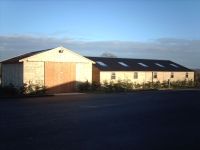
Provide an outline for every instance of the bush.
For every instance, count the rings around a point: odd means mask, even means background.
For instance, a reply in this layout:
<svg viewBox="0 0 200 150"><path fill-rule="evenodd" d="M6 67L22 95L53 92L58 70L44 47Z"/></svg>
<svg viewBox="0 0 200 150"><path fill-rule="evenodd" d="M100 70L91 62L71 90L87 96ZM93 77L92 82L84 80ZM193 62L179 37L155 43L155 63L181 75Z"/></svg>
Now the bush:
<svg viewBox="0 0 200 150"><path fill-rule="evenodd" d="M169 81L163 81L161 84L161 88L170 88L169 85Z"/></svg>
<svg viewBox="0 0 200 150"><path fill-rule="evenodd" d="M142 88L145 89L151 89L152 87L152 83L150 82L146 82L148 83L143 83ZM139 86L138 85L138 87L139 87Z"/></svg>
<svg viewBox="0 0 200 150"><path fill-rule="evenodd" d="M31 94L31 95L38 94L44 94L46 91L46 87L42 85L37 84L33 84L31 83L29 84L24 84L20 89L21 94L26 94L24 95Z"/></svg>
<svg viewBox="0 0 200 150"><path fill-rule="evenodd" d="M109 92L125 92L132 91L133 89L133 83L128 80L122 81L123 80L119 80L116 82L111 81L109 84L107 81L104 81L103 85L101 87L102 91Z"/></svg>
<svg viewBox="0 0 200 150"><path fill-rule="evenodd" d="M125 80L123 83L124 87L126 92L131 91L133 90L134 84L129 80Z"/></svg>
<svg viewBox="0 0 200 150"><path fill-rule="evenodd" d="M79 83L78 86L78 90L81 92L86 92L90 91L91 87L90 83L87 81L83 83Z"/></svg>
<svg viewBox="0 0 200 150"><path fill-rule="evenodd" d="M101 85L100 84L96 82L92 82L90 90L93 91L99 91L101 87Z"/></svg>
<svg viewBox="0 0 200 150"><path fill-rule="evenodd" d="M152 88L155 89L160 89L161 88L161 84L158 80L157 82L153 82L152 84Z"/></svg>
<svg viewBox="0 0 200 150"><path fill-rule="evenodd" d="M200 88L200 72L198 71L196 71L195 74L195 79L194 86L198 88Z"/></svg>
<svg viewBox="0 0 200 150"><path fill-rule="evenodd" d="M19 95L20 91L15 87L11 84L10 85L2 87L0 87L0 95L3 96L14 96Z"/></svg>
<svg viewBox="0 0 200 150"><path fill-rule="evenodd" d="M185 81L175 81L170 83L170 87L175 88L173 89L180 88L189 88L194 87L194 82L192 80L188 81L184 80Z"/></svg>
<svg viewBox="0 0 200 150"><path fill-rule="evenodd" d="M194 83L194 87L199 88L200 88L200 81L195 81Z"/></svg>
<svg viewBox="0 0 200 150"><path fill-rule="evenodd" d="M165 81L161 83L159 81L157 82L150 82L141 84L135 83L133 83L129 80L118 80L117 82L109 81L111 82L105 81L104 80L103 84L99 84L95 82L94 82L91 84L87 81L83 83L79 84L78 89L81 92L99 91L106 92L129 92L134 90L135 89L154 89L171 88L175 88L173 89L180 88L189 88L194 87L194 82L192 81L177 81L173 82Z"/></svg>
<svg viewBox="0 0 200 150"><path fill-rule="evenodd" d="M111 92L122 92L126 91L126 87L125 83L120 80L118 80L118 82L113 84L113 91Z"/></svg>
<svg viewBox="0 0 200 150"><path fill-rule="evenodd" d="M40 94L44 94L46 92L46 88L43 86L38 85L30 84L29 85L25 84L21 87L19 88L16 87L11 84L10 85L2 87L0 87L0 95L3 96L14 96L27 95Z"/></svg>
<svg viewBox="0 0 200 150"><path fill-rule="evenodd" d="M133 89L141 89L143 86L141 84L135 83L133 85Z"/></svg>
<svg viewBox="0 0 200 150"><path fill-rule="evenodd" d="M112 81L111 80L109 84L107 81L104 81L103 85L101 86L101 90L105 92L113 92L114 90L114 82Z"/></svg>

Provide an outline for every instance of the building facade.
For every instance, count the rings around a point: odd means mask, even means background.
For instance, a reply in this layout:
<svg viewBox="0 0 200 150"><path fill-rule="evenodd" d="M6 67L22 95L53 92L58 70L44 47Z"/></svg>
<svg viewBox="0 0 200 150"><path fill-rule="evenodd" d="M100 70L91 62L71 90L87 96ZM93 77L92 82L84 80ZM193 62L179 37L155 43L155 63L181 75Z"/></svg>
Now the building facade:
<svg viewBox="0 0 200 150"><path fill-rule="evenodd" d="M155 82L174 81L182 80L194 81L194 71L191 70L183 66L168 60L157 60L139 59L117 58L89 57L85 57L78 54L70 50L63 47L56 48L32 52L9 59L2 62L2 70L1 68L2 76L2 86L6 86L11 84L19 88L23 86L24 84L29 85L38 85L47 87L47 88L50 93L71 92L75 91L78 84L86 81L90 82L95 82L102 83L106 81L109 82L111 81L116 82L119 80L128 80L134 83L139 83L139 84L151 82Z"/></svg>
<svg viewBox="0 0 200 150"><path fill-rule="evenodd" d="M6 86L10 84L14 85L14 86L19 88L25 84L30 85L30 84L34 85L38 85L47 87L49 92L53 93L62 92L71 92L75 91L76 84L87 81L92 82L92 65L94 62L78 54L63 47L59 47L57 48L51 49L33 52L3 61L2 64L2 86Z"/></svg>
<svg viewBox="0 0 200 150"><path fill-rule="evenodd" d="M109 82L111 81L116 82L120 80L124 81L130 81L136 84L141 84L151 82L157 82L159 81L161 83L171 81L169 82L178 81L194 81L194 71L187 68L181 65L168 60L160 60L140 59L136 59L118 58L114 58L92 57L86 57L89 59L95 62L96 62L93 66L93 81L103 83L106 81Z"/></svg>

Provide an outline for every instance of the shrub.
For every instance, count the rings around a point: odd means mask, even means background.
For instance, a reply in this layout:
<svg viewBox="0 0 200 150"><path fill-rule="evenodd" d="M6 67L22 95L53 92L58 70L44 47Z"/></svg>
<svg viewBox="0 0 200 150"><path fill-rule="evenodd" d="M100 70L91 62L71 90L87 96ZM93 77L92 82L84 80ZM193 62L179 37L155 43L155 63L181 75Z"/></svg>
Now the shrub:
<svg viewBox="0 0 200 150"><path fill-rule="evenodd" d="M178 81L170 82L169 84L169 81L165 81L161 83L159 81L155 82L151 83L153 82L142 83L144 84L133 83L129 80L118 80L117 82L109 81L111 82L105 81L104 80L103 84L99 84L95 82L94 82L91 84L87 81L83 83L79 84L78 89L82 92L96 91L111 92L129 92L134 90L135 89L153 89L170 88L187 88L194 87L194 82L192 81Z"/></svg>
<svg viewBox="0 0 200 150"><path fill-rule="evenodd" d="M189 88L194 87L194 82L192 80L188 81L184 80L185 81L175 81L170 83L170 87L175 88L175 89L178 88Z"/></svg>
<svg viewBox="0 0 200 150"><path fill-rule="evenodd" d="M2 87L0 87L0 95L3 96L14 96L19 94L20 93L18 89L11 84L10 85Z"/></svg>
<svg viewBox="0 0 200 150"><path fill-rule="evenodd" d="M114 92L114 82L112 81L111 80L109 84L106 80L103 85L103 88L102 89L106 92Z"/></svg>
<svg viewBox="0 0 200 150"><path fill-rule="evenodd" d="M130 80L126 80L122 83L124 83L125 91L132 91L134 86L132 82Z"/></svg>
<svg viewBox="0 0 200 150"><path fill-rule="evenodd" d="M194 86L198 88L200 88L200 72L198 71L195 72L195 77Z"/></svg>
<svg viewBox="0 0 200 150"><path fill-rule="evenodd" d="M107 81L104 81L103 85L101 86L103 91L108 92L123 92L132 91L133 89L133 83L128 80L123 80L125 81L119 80L116 82L114 82L112 81L108 83Z"/></svg>
<svg viewBox="0 0 200 150"><path fill-rule="evenodd" d="M35 94L45 94L47 89L46 88L45 86L36 85L35 88Z"/></svg>
<svg viewBox="0 0 200 150"><path fill-rule="evenodd" d="M126 88L125 83L123 81L119 80L118 81L118 82L113 84L113 91L111 92L124 92Z"/></svg>
<svg viewBox="0 0 200 150"><path fill-rule="evenodd" d="M91 86L90 90L91 88L91 91L99 91L101 87L101 84L100 84L96 82L92 82Z"/></svg>
<svg viewBox="0 0 200 150"><path fill-rule="evenodd" d="M170 88L169 83L169 81L163 81L161 84L161 88Z"/></svg>
<svg viewBox="0 0 200 150"><path fill-rule="evenodd" d="M85 82L77 84L79 85L77 86L79 91L81 92L85 92L90 91L91 87L90 83L87 81Z"/></svg>
<svg viewBox="0 0 200 150"><path fill-rule="evenodd" d="M194 82L191 80L190 80L186 82L186 86L189 87L187 88L194 87Z"/></svg>
<svg viewBox="0 0 200 150"><path fill-rule="evenodd" d="M44 94L46 91L46 87L42 85L37 84L33 84L32 83L28 84L24 84L20 89L20 93L23 94L27 95L28 94L32 94L30 95L35 94Z"/></svg>
<svg viewBox="0 0 200 150"><path fill-rule="evenodd" d="M199 88L200 88L200 81L195 81L194 83L194 87Z"/></svg>
<svg viewBox="0 0 200 150"><path fill-rule="evenodd" d="M152 87L152 83L150 82L146 82L148 83L143 83L142 88L145 89L151 89Z"/></svg>
<svg viewBox="0 0 200 150"><path fill-rule="evenodd" d="M157 82L153 82L152 84L152 88L155 89L160 89L161 88L161 84L158 80Z"/></svg>

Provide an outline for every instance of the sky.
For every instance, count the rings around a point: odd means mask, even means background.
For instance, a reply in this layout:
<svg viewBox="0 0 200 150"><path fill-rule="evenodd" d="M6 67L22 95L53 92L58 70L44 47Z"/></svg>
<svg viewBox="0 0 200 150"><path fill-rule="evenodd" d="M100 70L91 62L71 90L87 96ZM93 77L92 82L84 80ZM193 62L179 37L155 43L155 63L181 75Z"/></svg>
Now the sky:
<svg viewBox="0 0 200 150"><path fill-rule="evenodd" d="M184 65L190 68L200 68L200 6L200 0L100 0L14 0L0 0L0 60L1 60L32 51L57 47L61 45L83 55L92 56L101 56L102 53L111 53L119 57L158 59L168 59Z"/></svg>

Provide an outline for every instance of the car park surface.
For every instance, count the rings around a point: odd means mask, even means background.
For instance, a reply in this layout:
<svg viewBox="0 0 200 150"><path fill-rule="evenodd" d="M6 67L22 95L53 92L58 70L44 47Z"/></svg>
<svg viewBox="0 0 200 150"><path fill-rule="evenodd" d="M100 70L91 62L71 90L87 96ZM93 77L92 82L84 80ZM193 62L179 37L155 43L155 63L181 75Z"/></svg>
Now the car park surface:
<svg viewBox="0 0 200 150"><path fill-rule="evenodd" d="M61 150L135 150L175 149L200 149L200 91L185 90L183 91L142 91L130 93L89 94L65 95L32 98L4 99L0 99L0 150Z"/></svg>

